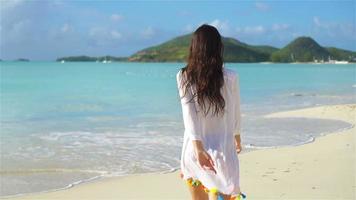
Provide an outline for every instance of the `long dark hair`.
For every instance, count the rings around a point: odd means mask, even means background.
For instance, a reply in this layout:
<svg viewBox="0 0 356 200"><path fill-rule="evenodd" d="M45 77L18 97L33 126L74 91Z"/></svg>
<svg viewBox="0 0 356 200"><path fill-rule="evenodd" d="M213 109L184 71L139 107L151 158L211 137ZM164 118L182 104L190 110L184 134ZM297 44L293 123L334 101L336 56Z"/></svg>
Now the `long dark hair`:
<svg viewBox="0 0 356 200"><path fill-rule="evenodd" d="M207 115L210 109L213 108L213 114L217 115L224 112L225 102L220 90L224 84L223 69L223 53L224 47L221 38L221 36L216 28L210 25L202 24L193 34L189 50L189 54L186 66L182 68L182 74L185 78L183 84L185 94L190 86L195 86L195 92L190 100L191 103L195 96L199 105L203 110L205 115ZM205 100L207 100L207 105L205 104Z"/></svg>

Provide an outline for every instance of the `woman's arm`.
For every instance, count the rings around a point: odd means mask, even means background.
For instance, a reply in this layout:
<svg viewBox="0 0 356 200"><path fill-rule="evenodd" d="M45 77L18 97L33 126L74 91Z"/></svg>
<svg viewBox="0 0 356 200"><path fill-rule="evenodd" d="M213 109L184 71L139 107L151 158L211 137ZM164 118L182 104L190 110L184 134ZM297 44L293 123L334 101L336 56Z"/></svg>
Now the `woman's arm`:
<svg viewBox="0 0 356 200"><path fill-rule="evenodd" d="M241 119L240 100L240 93L239 78L237 74L236 75L233 85L235 100L236 101L235 108L235 126L234 133L236 148L236 149L239 154L242 150L241 141L241 135L240 137L241 129Z"/></svg>
<svg viewBox="0 0 356 200"><path fill-rule="evenodd" d="M177 73L177 82L179 93L181 100L183 119L186 134L189 136L192 141L194 148L195 154L199 164L203 169L211 170L215 172L214 165L213 161L210 156L205 150L202 142L201 133L200 122L196 112L196 110L194 102L188 102L192 97L191 91L184 93L184 89L181 84L181 71Z"/></svg>
<svg viewBox="0 0 356 200"><path fill-rule="evenodd" d="M179 95L182 109L183 119L186 134L193 140L201 140L201 134L200 121L197 115L196 107L194 102L189 102L192 97L191 91L185 91L186 88L183 88L182 81L182 76L181 71L179 71L176 76Z"/></svg>
<svg viewBox="0 0 356 200"><path fill-rule="evenodd" d="M235 139L236 149L237 153L240 153L242 151L241 140L240 134L236 134L238 135L235 135Z"/></svg>

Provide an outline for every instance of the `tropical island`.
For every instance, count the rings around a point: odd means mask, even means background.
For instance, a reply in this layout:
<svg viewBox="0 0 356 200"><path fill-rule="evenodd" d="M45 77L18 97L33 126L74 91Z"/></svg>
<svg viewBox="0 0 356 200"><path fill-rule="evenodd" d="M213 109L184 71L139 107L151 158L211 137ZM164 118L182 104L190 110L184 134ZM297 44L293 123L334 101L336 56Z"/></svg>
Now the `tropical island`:
<svg viewBox="0 0 356 200"><path fill-rule="evenodd" d="M23 62L29 62L30 60L31 59L23 58L19 58L14 61Z"/></svg>
<svg viewBox="0 0 356 200"><path fill-rule="evenodd" d="M328 63L341 63L356 62L356 52L332 47L324 47L319 44L311 37L303 36L295 39L284 47L282 49L267 45L251 45L230 37L223 37L222 39L224 46L224 58L225 62L241 62L245 63L262 62L290 63L299 62ZM188 34L182 36L176 37L170 40L155 46L148 47L137 52L128 57L124 57L104 56L100 57L78 56L73 56L59 58L55 61L64 62L87 61L92 62L113 62L118 61L141 62L183 62L187 59L189 46L193 34Z"/></svg>
<svg viewBox="0 0 356 200"><path fill-rule="evenodd" d="M64 57L56 59L57 62L64 62L62 61L69 62L107 62L112 62L127 61L127 57L122 57L108 56L110 55L98 57L94 57L82 55L80 56L74 56Z"/></svg>
<svg viewBox="0 0 356 200"><path fill-rule="evenodd" d="M10 60L6 60L0 59L0 62L5 61L9 61L22 62L30 62L30 59L24 58L16 58L18 59Z"/></svg>

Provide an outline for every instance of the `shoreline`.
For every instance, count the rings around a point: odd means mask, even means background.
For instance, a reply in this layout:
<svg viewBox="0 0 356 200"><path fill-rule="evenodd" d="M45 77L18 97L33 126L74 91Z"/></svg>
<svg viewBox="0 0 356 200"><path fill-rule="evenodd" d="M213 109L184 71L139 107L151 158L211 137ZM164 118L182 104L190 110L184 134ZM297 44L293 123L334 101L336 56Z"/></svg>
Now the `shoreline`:
<svg viewBox="0 0 356 200"><path fill-rule="evenodd" d="M64 61L64 62L53 60L30 60L26 61L12 60L1 60L0 62L7 63L14 63L16 62L27 63L46 62L63 64L66 63L94 63L105 64L126 63L176 63L187 63L184 61L115 61L107 62L87 61L83 60L79 61ZM314 61L308 62L277 62L267 61L264 61L260 62L224 62L227 64L261 64L265 65L272 64L285 64L287 65L292 64L290 65L299 64L303 64L322 65L343 65L347 66L348 65L352 65L356 64L356 62L339 63L331 62L312 62Z"/></svg>
<svg viewBox="0 0 356 200"><path fill-rule="evenodd" d="M123 187L126 183L133 184L133 187L122 188L120 193L118 192L113 194L112 198L124 197L127 198L139 198L136 196L129 196L134 195L135 187L133 183L137 181L141 183L141 186L145 186L148 184L151 188L157 192L162 193L163 191L156 187L151 187L154 185L149 183L157 181L152 179L158 179L158 184L164 184L163 179L168 179L169 183L174 184L177 188L181 188L179 193L176 192L172 199L185 199L190 197L182 181L180 181L178 169L172 170L168 170L164 172L152 172L128 175L117 177L118 176L110 177L101 177L72 186L52 190L33 193L28 193L2 197L0 199L47 199L51 198L66 199L71 198L78 199L80 194L84 191L82 198L87 198L85 193L91 193L90 197L98 195L97 198L89 198L92 199L99 199L105 193L92 193L91 189L100 188L105 188L104 185L114 184ZM355 119L353 119L352 113L356 111L356 104L346 104L344 105L319 106L295 110L279 112L266 115L263 117L270 118L299 118L297 117L320 119L331 119L344 121L350 124L351 126L347 128L323 135L317 137L311 142L299 145L275 147L271 147L260 149L256 149L240 154L242 169L241 167L242 190L245 184L243 180L249 180L249 178L245 177L247 172L243 166L246 161L248 165L251 160L251 158L257 155L258 159L252 159L253 160L260 160L262 154L273 152L282 153L286 151L294 151L300 149L307 148L304 146L314 146L321 141L328 140L324 138L337 137L341 137L340 134L347 133L348 137L355 138ZM253 196L255 192L247 187L246 189L248 196ZM144 193L150 194L148 198L139 197L145 199L151 199L154 195L149 191L145 191ZM271 176L274 172L258 176L261 178ZM273 196L273 192L268 194L274 199L278 199L277 196ZM256 167L257 163L252 164L250 163L251 167ZM157 194L157 198L165 199L163 197ZM349 193L349 195L355 197L355 193ZM172 188L167 188L168 191L172 192ZM330 114L330 113L335 112L339 115ZM283 194L281 197L285 198L287 196ZM350 145L355 149L355 144ZM272 183L278 180L272 179ZM113 187L111 191L117 191ZM263 197L263 195L255 197L258 198ZM247 186L252 183L246 182ZM110 198L110 193L108 194L107 198ZM257 177L253 178L258 180ZM106 190L107 192L110 188ZM121 197L121 192L123 192Z"/></svg>
<svg viewBox="0 0 356 200"><path fill-rule="evenodd" d="M117 179L118 178L122 178L134 176L140 176L149 174L150 175L155 175L173 173L179 170L181 168L177 167L177 168L168 169L163 171L149 172L145 172L133 174L117 175L107 176L104 174L100 174L89 178L76 181L65 186L60 188L56 188L37 192L23 193L12 195L0 197L0 199L8 199L17 198L30 195L39 195L49 193L66 190L79 186L83 184L88 184L113 178ZM271 149L275 149L301 146L315 142L318 138L326 136L330 134L337 134L337 132L345 131L351 129L355 127L355 125L349 123L350 126L336 130L337 131L324 132L319 135L315 137L312 137L305 141L297 144L288 145L272 146L256 146L249 144L244 145L245 149L245 152L241 152L240 156L241 155L250 153L256 151L261 151ZM290 112L288 111L281 111L284 112ZM309 108L315 108L314 106ZM308 109L307 107L302 109ZM337 121L342 121L341 119Z"/></svg>

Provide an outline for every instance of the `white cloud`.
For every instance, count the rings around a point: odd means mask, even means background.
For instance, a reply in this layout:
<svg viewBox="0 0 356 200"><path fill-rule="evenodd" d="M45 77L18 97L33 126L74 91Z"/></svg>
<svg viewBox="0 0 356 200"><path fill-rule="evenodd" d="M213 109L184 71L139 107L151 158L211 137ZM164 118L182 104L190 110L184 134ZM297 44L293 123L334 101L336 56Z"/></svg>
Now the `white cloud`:
<svg viewBox="0 0 356 200"><path fill-rule="evenodd" d="M286 30L290 28L290 25L288 24L273 24L271 28L272 31L279 31Z"/></svg>
<svg viewBox="0 0 356 200"><path fill-rule="evenodd" d="M67 23L65 23L61 28L61 32L64 33L66 33L72 30L72 27Z"/></svg>
<svg viewBox="0 0 356 200"><path fill-rule="evenodd" d="M183 29L184 34L185 33L189 33L194 31L194 27L190 24L186 25Z"/></svg>
<svg viewBox="0 0 356 200"><path fill-rule="evenodd" d="M189 33L193 32L199 27L204 24L207 24L203 22L198 23L193 25L191 24L187 24L182 30L183 33ZM214 22L215 20L212 22L216 23L218 22ZM218 24L214 24L216 25Z"/></svg>
<svg viewBox="0 0 356 200"><path fill-rule="evenodd" d="M236 36L234 37L239 40L252 44L267 44L280 47L286 44L291 41L294 37L292 35L294 30L292 26L288 24L284 23L274 23L276 24L266 25L257 25L241 26L236 28L235 31Z"/></svg>
<svg viewBox="0 0 356 200"><path fill-rule="evenodd" d="M328 21L322 21L319 17L315 16L314 16L312 21L314 26L313 29L313 33L325 35L326 34L331 37L339 37L352 38L356 41L356 35L355 31L356 25L352 23L344 23Z"/></svg>
<svg viewBox="0 0 356 200"><path fill-rule="evenodd" d="M117 22L122 20L123 18L123 16L119 14L112 14L110 18L111 18L112 21Z"/></svg>
<svg viewBox="0 0 356 200"><path fill-rule="evenodd" d="M156 33L156 31L150 26L148 27L146 27L141 33L142 38L145 39L151 39Z"/></svg>
<svg viewBox="0 0 356 200"><path fill-rule="evenodd" d="M236 30L237 33L248 34L262 34L266 32L266 28L264 26L260 25L256 26L248 26L241 28L242 27L237 27Z"/></svg>
<svg viewBox="0 0 356 200"><path fill-rule="evenodd" d="M110 32L113 39L121 39L122 38L122 34L115 30L113 30Z"/></svg>
<svg viewBox="0 0 356 200"><path fill-rule="evenodd" d="M298 32L294 32L293 34L292 32L292 37L295 38L302 36L303 34Z"/></svg>
<svg viewBox="0 0 356 200"><path fill-rule="evenodd" d="M209 23L210 25L216 27L216 28L220 28L227 25L226 22L222 22L218 19L216 19Z"/></svg>
<svg viewBox="0 0 356 200"><path fill-rule="evenodd" d="M213 26L219 30L220 33L221 31L221 34L225 36L229 33L230 29L228 23L228 21L222 21L218 19L213 20L210 24L209 22L209 25Z"/></svg>
<svg viewBox="0 0 356 200"><path fill-rule="evenodd" d="M284 24L286 23L278 24L276 23L269 26L258 25L254 26L237 27L236 30L236 31L239 35L244 34L248 35L251 34L256 34L275 33L282 33L284 34L292 29L292 27L288 24Z"/></svg>
<svg viewBox="0 0 356 200"><path fill-rule="evenodd" d="M313 21L315 25L315 26L320 27L323 25L321 23L319 17L313 17Z"/></svg>
<svg viewBox="0 0 356 200"><path fill-rule="evenodd" d="M183 33L190 33L194 31L199 27L204 24L208 24L215 27L219 32L222 36L233 36L233 31L232 33L231 29L229 25L229 23L227 20L223 21L218 19L215 19L209 23L203 22L198 23L194 25L190 24L187 24L182 30Z"/></svg>
<svg viewBox="0 0 356 200"><path fill-rule="evenodd" d="M15 7L24 2L26 1L22 0L9 0L7 1L1 1L0 6L1 9L10 9Z"/></svg>
<svg viewBox="0 0 356 200"><path fill-rule="evenodd" d="M30 29L32 22L28 19L24 19L26 20L18 21L17 23L13 24L12 30L15 32L20 34L23 31L28 30L29 27Z"/></svg>
<svg viewBox="0 0 356 200"><path fill-rule="evenodd" d="M103 35L105 31L103 28L99 27L93 27L91 28L90 28L89 32L89 36L94 36L92 37L96 36Z"/></svg>
<svg viewBox="0 0 356 200"><path fill-rule="evenodd" d="M89 31L88 35L89 37L89 44L92 46L96 47L100 46L102 47L109 46L113 46L117 44L113 42L121 41L120 40L123 38L123 35L119 32L116 30L110 29L106 27L92 27Z"/></svg>
<svg viewBox="0 0 356 200"><path fill-rule="evenodd" d="M118 28L113 20L121 21L123 17L119 14L100 12L94 9L79 7L65 0L38 1L18 0L0 0L0 16L1 20L0 41L0 49L7 49L1 53L1 59L15 59L19 57L30 58L31 60L46 59L54 59L58 56L84 54L95 54L100 55L105 52L126 53L130 50L142 48L142 46L136 47L132 47L130 42L125 40L127 36ZM76 25L77 22L81 22L79 30ZM121 48L126 41L129 45ZM70 20L75 18L76 20Z"/></svg>
<svg viewBox="0 0 356 200"><path fill-rule="evenodd" d="M259 33L257 34L263 33L265 32L265 28L261 25L253 27L246 27L245 29L246 33L253 33L251 34Z"/></svg>
<svg viewBox="0 0 356 200"><path fill-rule="evenodd" d="M270 9L269 5L265 3L260 2L256 2L255 5L256 9L262 11L266 11Z"/></svg>

